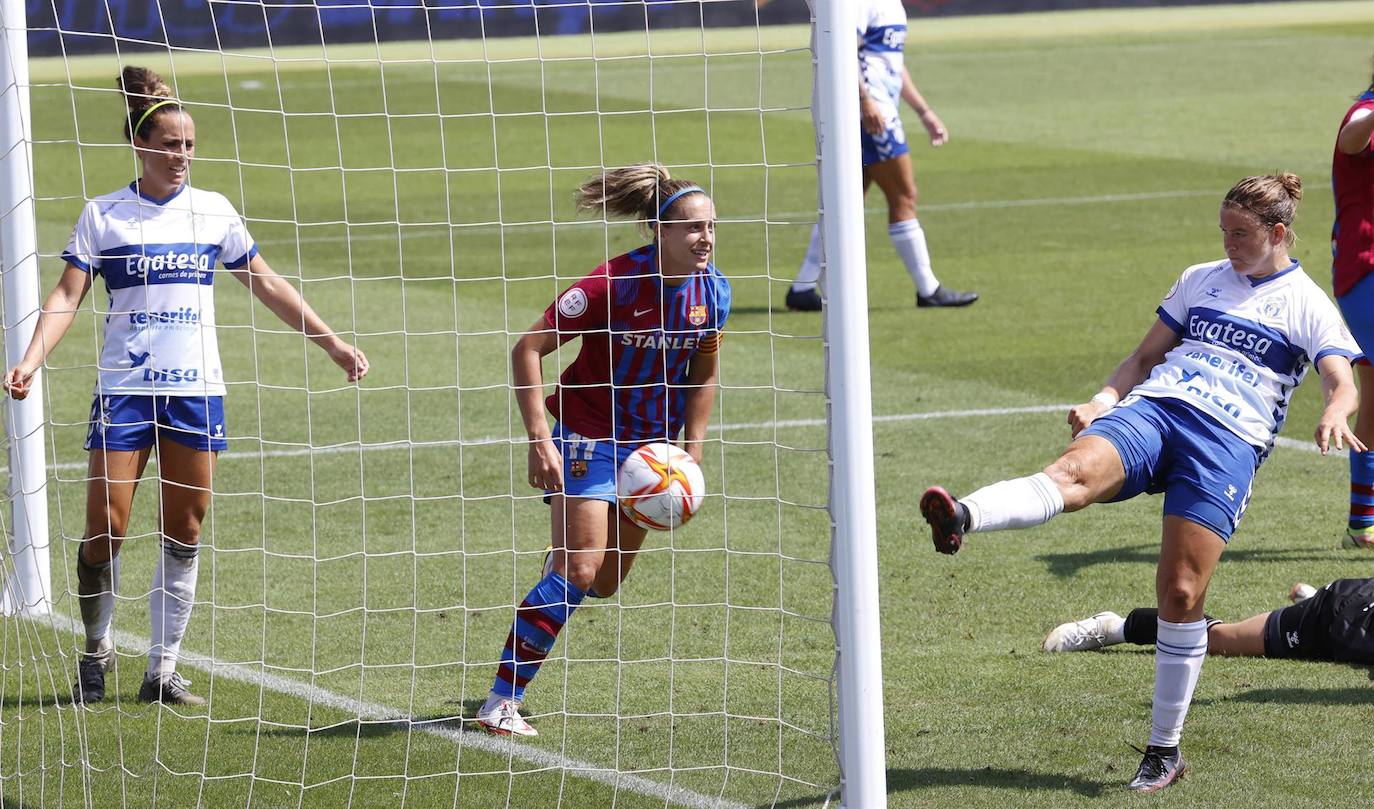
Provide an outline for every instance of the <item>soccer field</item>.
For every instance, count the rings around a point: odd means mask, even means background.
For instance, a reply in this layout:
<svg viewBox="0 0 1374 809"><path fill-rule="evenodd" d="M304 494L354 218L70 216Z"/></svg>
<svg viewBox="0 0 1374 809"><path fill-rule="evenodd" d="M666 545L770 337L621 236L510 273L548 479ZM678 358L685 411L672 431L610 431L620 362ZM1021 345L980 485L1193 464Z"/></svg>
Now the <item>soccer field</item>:
<svg viewBox="0 0 1374 809"><path fill-rule="evenodd" d="M491 65L468 43L379 65L373 48L278 53L279 58L149 57L189 103L199 126L194 185L222 191L242 210L269 264L301 281L312 305L369 354L373 371L358 388L226 278L216 296L233 442L219 469L184 669L209 708L165 710L134 702L147 645L146 593L154 562L152 486L140 493L123 558L115 700L79 713L64 705L81 636L71 619L4 621L0 703L0 793L6 806L500 807L822 806L839 777L830 745L831 592L820 318L780 307L816 213L806 30L766 30L762 57L756 31L656 34L651 68L640 36L599 37L553 41L535 61L528 43L502 42ZM1096 507L1026 533L975 536L955 558L934 553L914 500L932 482L956 491L1041 468L1067 441L1063 404L1087 399L1152 323L1157 302L1185 266L1221 256L1215 210L1237 178L1283 168L1306 180L1296 255L1327 286L1331 148L1338 119L1369 77L1374 8L1335 2L913 21L907 64L953 136L940 150L914 145L921 217L941 280L984 295L970 310L915 310L911 285L887 242L880 198L869 200L869 277L890 807L1119 805L1148 731L1153 657L1137 650L1049 657L1038 650L1045 631L1065 620L1153 603L1160 501ZM542 736L513 744L462 729L488 689L514 604L537 579L548 513L525 483L523 435L509 386L508 348L560 288L640 240L631 227L576 219L570 191L597 167L651 159L710 186L720 217L717 261L736 292L705 472L712 496L688 528L652 540L618 597L579 609L526 701ZM1374 790L1362 749L1374 692L1362 667L1208 659L1184 734L1190 776L1159 799L1197 806L1347 805ZM1208 612L1230 620L1282 605L1290 583L1369 574L1371 560L1337 547L1346 507L1347 464L1309 450L1320 390L1308 380L1212 585ZM112 57L33 65L40 251L59 254L83 200L131 180ZM83 523L84 432L98 338L89 308L52 358L47 378L55 611L75 616L73 556ZM61 268L43 260L45 291Z"/></svg>

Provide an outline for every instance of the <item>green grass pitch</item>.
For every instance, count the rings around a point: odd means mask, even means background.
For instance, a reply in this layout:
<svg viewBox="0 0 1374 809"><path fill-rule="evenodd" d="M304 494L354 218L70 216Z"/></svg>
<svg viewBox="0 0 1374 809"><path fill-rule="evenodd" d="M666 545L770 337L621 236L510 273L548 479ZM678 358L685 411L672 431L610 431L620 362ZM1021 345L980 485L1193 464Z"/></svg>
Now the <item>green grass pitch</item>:
<svg viewBox="0 0 1374 809"><path fill-rule="evenodd" d="M839 777L830 745L830 603L821 320L780 309L815 215L806 31L790 28L762 32L682 32L555 41L495 43L491 64L471 42L380 50L358 47L244 56L123 54L161 69L191 104L200 131L194 184L223 192L244 212L268 262L303 285L311 304L369 353L373 371L358 388L226 278L217 295L233 443L220 468L191 628L185 670L211 706L179 713L135 703L156 529L153 486L139 493L116 620L124 653L109 683L118 700L79 713L55 702L70 687L79 640L70 621L5 620L0 678L0 793L6 806L502 807L820 806ZM1147 729L1153 658L1135 650L1051 658L1038 652L1043 632L1065 619L1152 603L1160 502L1150 498L1090 510L1032 531L974 538L956 558L938 557L913 515L916 495L937 481L956 491L1041 468L1068 438L1057 404L1085 400L1151 324L1156 303L1185 265L1220 256L1215 209L1227 186L1243 175L1287 168L1307 181L1296 252L1320 283L1328 281L1329 161L1337 120L1368 77L1374 14L1365 4L1339 2L914 21L907 63L954 138L932 151L909 118L925 228L941 280L985 296L968 311L916 311L911 286L887 243L880 199L869 199L869 284L874 395L875 423L889 806L1118 806ZM462 729L460 720L487 691L513 603L534 581L547 537L547 512L527 488L506 359L512 341L562 286L639 241L632 228L575 218L570 190L597 167L654 158L711 187L721 217L717 263L733 279L735 299L706 474L713 497L685 531L654 537L619 597L579 610L527 699L542 736L514 748ZM1183 740L1193 773L1160 798L1172 805L1337 806L1374 791L1365 756L1371 674L1348 666L1213 659L1206 663ZM1232 619L1281 605L1290 583L1369 574L1370 560L1336 547L1345 512L1346 463L1285 445L1263 467L1248 515L1214 580L1208 611ZM132 179L109 57L33 65L38 211L45 291L82 200ZM83 439L98 319L87 309L52 360L47 380L56 611L75 615L73 557L82 524ZM1296 398L1284 436L1306 442L1319 408L1311 380Z"/></svg>

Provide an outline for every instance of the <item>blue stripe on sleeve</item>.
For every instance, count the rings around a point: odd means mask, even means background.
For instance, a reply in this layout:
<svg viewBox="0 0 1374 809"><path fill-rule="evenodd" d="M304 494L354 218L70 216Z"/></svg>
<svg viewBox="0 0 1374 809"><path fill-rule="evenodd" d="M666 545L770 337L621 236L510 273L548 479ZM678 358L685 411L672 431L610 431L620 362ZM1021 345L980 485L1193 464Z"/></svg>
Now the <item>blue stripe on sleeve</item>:
<svg viewBox="0 0 1374 809"><path fill-rule="evenodd" d="M1339 348L1328 348L1319 352L1314 361L1315 362L1319 361L1327 356L1341 356L1350 359L1352 362L1360 358L1361 355Z"/></svg>
<svg viewBox="0 0 1374 809"><path fill-rule="evenodd" d="M64 252L61 257L64 261L77 267L85 272L89 273L93 270L90 264L71 253Z"/></svg>
<svg viewBox="0 0 1374 809"><path fill-rule="evenodd" d="M1172 318L1165 310L1162 306L1157 308L1157 313L1161 321L1172 330L1176 333L1180 335L1184 333L1184 329L1183 325Z"/></svg>
<svg viewBox="0 0 1374 809"><path fill-rule="evenodd" d="M241 268L250 262L254 257L258 255L258 248L256 244L253 244L248 251L242 258L232 262L224 262L225 267L232 270Z"/></svg>

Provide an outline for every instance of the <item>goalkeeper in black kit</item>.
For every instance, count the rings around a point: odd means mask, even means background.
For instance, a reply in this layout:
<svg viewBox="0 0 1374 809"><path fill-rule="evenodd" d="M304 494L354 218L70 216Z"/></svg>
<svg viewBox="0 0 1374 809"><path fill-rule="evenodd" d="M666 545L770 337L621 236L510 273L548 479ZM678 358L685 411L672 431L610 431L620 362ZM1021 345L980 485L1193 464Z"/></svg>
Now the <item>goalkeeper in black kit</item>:
<svg viewBox="0 0 1374 809"><path fill-rule="evenodd" d="M1288 607L1256 615L1237 623L1224 623L1208 616L1208 654L1326 661L1374 665L1374 578L1336 580L1308 595L1307 585L1295 585L1290 596L1298 603ZM1101 612L1086 619L1060 625L1050 632L1042 645L1046 652L1086 651L1124 643L1153 646L1156 641L1156 610L1150 607L1133 610L1124 618L1113 612Z"/></svg>

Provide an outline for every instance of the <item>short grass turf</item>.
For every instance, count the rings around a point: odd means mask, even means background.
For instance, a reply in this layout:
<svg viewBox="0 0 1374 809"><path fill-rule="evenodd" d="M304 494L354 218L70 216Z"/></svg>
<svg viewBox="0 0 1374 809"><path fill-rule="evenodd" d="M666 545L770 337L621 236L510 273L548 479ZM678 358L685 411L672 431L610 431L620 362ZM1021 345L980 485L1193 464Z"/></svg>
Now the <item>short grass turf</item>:
<svg viewBox="0 0 1374 809"><path fill-rule="evenodd" d="M196 184L224 192L245 214L266 258L370 355L374 371L356 388L226 277L217 296L233 441L220 466L185 668L210 707L175 711L136 704L155 532L153 485L138 496L116 624L126 634L106 705L77 712L63 704L79 642L70 622L5 621L0 692L0 792L14 806L659 806L670 805L821 806L839 778L830 744L831 591L825 485L823 365L819 317L786 313L780 303L816 215L804 30L557 39L537 62L529 43L503 42L492 64L461 42L425 53L285 50L276 63L256 55L124 56L163 69L197 116ZM869 288L875 413L877 476L889 806L1117 806L1147 732L1153 658L1139 649L1050 658L1037 650L1043 633L1065 619L1152 603L1159 501L1092 508L1027 533L976 538L954 559L935 555L913 512L916 495L935 481L957 491L1040 468L1067 439L1062 412L959 415L987 408L1018 410L1085 399L1151 325L1155 304L1185 265L1217 257L1216 203L1239 176L1283 168L1307 180L1296 255L1326 284L1330 146L1341 113L1365 84L1374 15L1361 3L1294 3L1164 11L1083 12L914 23L907 62L954 136L948 147L928 150L910 118L924 223L941 280L984 294L968 311L920 311L884 235L880 200L869 200ZM515 602L536 579L548 515L528 489L505 355L558 289L639 240L633 228L575 217L570 190L598 167L650 158L710 186L720 214L718 262L737 290L706 472L713 497L686 530L654 538L618 598L579 610L527 699L541 737L504 750L462 724L487 690ZM1364 668L1215 658L1206 664L1184 739L1193 773L1159 799L1186 805L1342 805L1374 789L1360 745L1372 695ZM1344 462L1284 446L1262 468L1251 508L1214 581L1208 610L1235 619L1281 605L1290 583L1369 574L1371 560L1338 549L1347 473ZM34 64L33 108L44 285L83 200L132 179L112 79L115 59ZM85 429L102 297L97 291L47 373L56 611L75 615L73 556L81 532ZM1297 397L1284 435L1305 441L1320 407L1311 381Z"/></svg>

